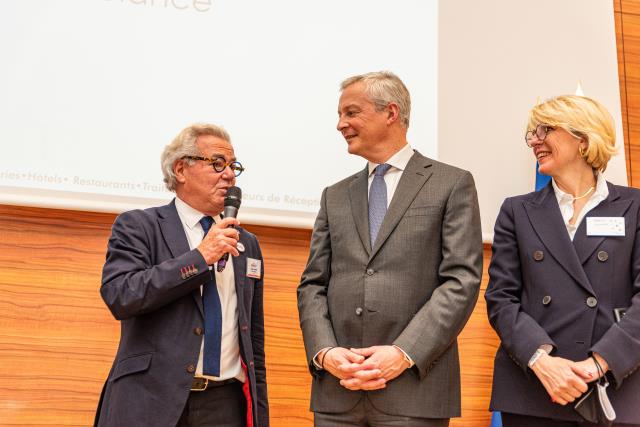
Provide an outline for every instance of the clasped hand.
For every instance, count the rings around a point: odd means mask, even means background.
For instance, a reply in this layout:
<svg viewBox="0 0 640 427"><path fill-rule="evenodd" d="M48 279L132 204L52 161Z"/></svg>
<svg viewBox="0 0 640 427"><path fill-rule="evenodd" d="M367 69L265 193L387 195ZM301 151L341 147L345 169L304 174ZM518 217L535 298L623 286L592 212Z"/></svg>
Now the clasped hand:
<svg viewBox="0 0 640 427"><path fill-rule="evenodd" d="M204 258L208 265L214 265L226 252L234 256L240 256L236 247L239 237L239 232L230 226L235 226L239 225L238 219L228 217L213 225L198 247L197 248Z"/></svg>
<svg viewBox="0 0 640 427"><path fill-rule="evenodd" d="M354 348L348 349L341 347L332 348L322 355L323 368L339 379L342 386L350 390L375 390L385 388L387 383L399 375L409 367L409 363L405 360L404 355L396 346L385 345L365 348Z"/></svg>
<svg viewBox="0 0 640 427"><path fill-rule="evenodd" d="M598 379L599 375L593 359L589 358L582 361L576 362L559 357L544 355L533 365L532 369L545 388L552 401L563 406L574 401L584 393L588 388L587 384ZM606 363L601 357L597 356L605 372L609 369Z"/></svg>

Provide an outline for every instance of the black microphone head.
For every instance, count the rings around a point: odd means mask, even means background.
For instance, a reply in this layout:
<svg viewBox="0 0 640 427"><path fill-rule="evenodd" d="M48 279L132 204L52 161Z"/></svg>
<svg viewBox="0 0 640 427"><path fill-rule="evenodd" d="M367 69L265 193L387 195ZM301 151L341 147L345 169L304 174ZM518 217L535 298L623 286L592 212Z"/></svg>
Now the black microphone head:
<svg viewBox="0 0 640 427"><path fill-rule="evenodd" d="M241 202L242 196L242 192L240 188L236 186L233 186L229 188L228 187L226 196L224 200L224 207L230 206L239 209Z"/></svg>

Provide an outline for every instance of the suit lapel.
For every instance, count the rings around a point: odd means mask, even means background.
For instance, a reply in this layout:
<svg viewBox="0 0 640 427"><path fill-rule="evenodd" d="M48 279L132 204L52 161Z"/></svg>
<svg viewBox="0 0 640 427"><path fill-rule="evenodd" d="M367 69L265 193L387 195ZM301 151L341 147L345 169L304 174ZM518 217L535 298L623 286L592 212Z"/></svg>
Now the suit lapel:
<svg viewBox="0 0 640 427"><path fill-rule="evenodd" d="M609 190L609 196L592 210L587 213L581 222L576 232L573 242L581 264L584 264L605 239L605 236L587 236L586 231L587 217L623 217L631 204L631 200L621 200L617 190L613 185L608 184Z"/></svg>
<svg viewBox="0 0 640 427"><path fill-rule="evenodd" d="M159 211L160 215L158 221L164 240L172 255L175 258L189 251L189 244L184 231L184 227L178 215L175 205L175 199L169 204L162 207Z"/></svg>
<svg viewBox="0 0 640 427"><path fill-rule="evenodd" d="M433 173L429 168L432 164L430 160L420 154L416 151L409 161L399 181L388 209L380 228L376 241L370 255L370 259L373 258L393 231L415 198L417 194ZM367 240L369 240L368 229L367 225Z"/></svg>
<svg viewBox="0 0 640 427"><path fill-rule="evenodd" d="M356 229L364 247L368 255L371 253L371 249L368 216L368 166L366 166L364 170L356 176L349 186L349 196L352 214Z"/></svg>
<svg viewBox="0 0 640 427"><path fill-rule="evenodd" d="M159 211L159 217L158 221L165 243L169 249L173 257L176 258L190 251L189 243L185 234L183 225L178 215L175 205L175 199L169 204L162 207ZM202 316L204 316L202 297L200 287L191 292L194 299ZM215 284L215 275L211 273L212 279Z"/></svg>
<svg viewBox="0 0 640 427"><path fill-rule="evenodd" d="M534 201L524 203L524 207L534 230L546 248L562 267L583 287L592 294L593 289L583 269L566 228L556 199L553 191L552 184L550 183L545 188L541 190ZM531 256L531 254L524 254L524 256Z"/></svg>
<svg viewBox="0 0 640 427"><path fill-rule="evenodd" d="M238 257L232 257L234 272L235 287L236 291L238 312L241 313L245 309L244 293L247 259L246 252L241 252ZM239 242L243 244L246 249L249 245L245 239L245 233L241 230ZM239 321L243 318L239 315Z"/></svg>

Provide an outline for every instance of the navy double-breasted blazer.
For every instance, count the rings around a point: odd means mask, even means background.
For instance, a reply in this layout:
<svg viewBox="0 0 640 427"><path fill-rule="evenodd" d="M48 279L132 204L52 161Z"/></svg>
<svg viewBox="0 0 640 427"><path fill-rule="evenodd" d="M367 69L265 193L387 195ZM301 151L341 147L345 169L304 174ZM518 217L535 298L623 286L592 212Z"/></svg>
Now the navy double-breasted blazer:
<svg viewBox="0 0 640 427"><path fill-rule="evenodd" d="M609 196L589 212L581 222L572 241L567 233L551 183L541 191L506 199L496 220L489 284L485 295L490 323L498 333L501 343L495 358L491 409L518 414L569 420L581 420L571 404L562 406L553 403L539 380L527 366L528 361L540 344L549 343L555 347L552 355L576 361L586 359L591 352L597 352L609 363L612 385L608 392L620 423L640 423L640 373L634 371L640 364L640 190L608 184ZM624 217L625 236L596 237L586 235L588 217ZM627 308L626 316L617 324L614 319L614 308Z"/></svg>
<svg viewBox="0 0 640 427"><path fill-rule="evenodd" d="M190 248L174 203L165 206L123 213L114 221L100 291L103 299L115 318L121 321L121 335L116 357L104 387L96 416L96 426L175 426L186 404L199 355L203 334L203 309L200 286L215 279L199 251ZM238 311L238 326L241 358L246 366L254 427L268 426L268 412L264 344L263 307L263 275L258 279L246 277L247 257L263 261L259 245L254 235L238 227L245 251L233 259Z"/></svg>

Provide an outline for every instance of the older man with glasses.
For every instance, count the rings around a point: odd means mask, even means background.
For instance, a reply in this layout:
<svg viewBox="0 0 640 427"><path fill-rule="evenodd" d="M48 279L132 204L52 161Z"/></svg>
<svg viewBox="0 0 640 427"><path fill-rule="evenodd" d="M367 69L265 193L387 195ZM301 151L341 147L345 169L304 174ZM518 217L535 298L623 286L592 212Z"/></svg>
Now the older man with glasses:
<svg viewBox="0 0 640 427"><path fill-rule="evenodd" d="M256 237L240 227L236 218L221 218L225 197L244 168L237 162L227 131L215 125L199 124L184 129L164 150L161 160L165 185L177 195L169 205L122 213L113 226L102 277L101 295L114 317L121 321L121 339L114 363L104 387L95 420L96 426L245 426L260 427L269 426L264 346L262 254ZM233 259L223 267L222 260L230 255Z"/></svg>

